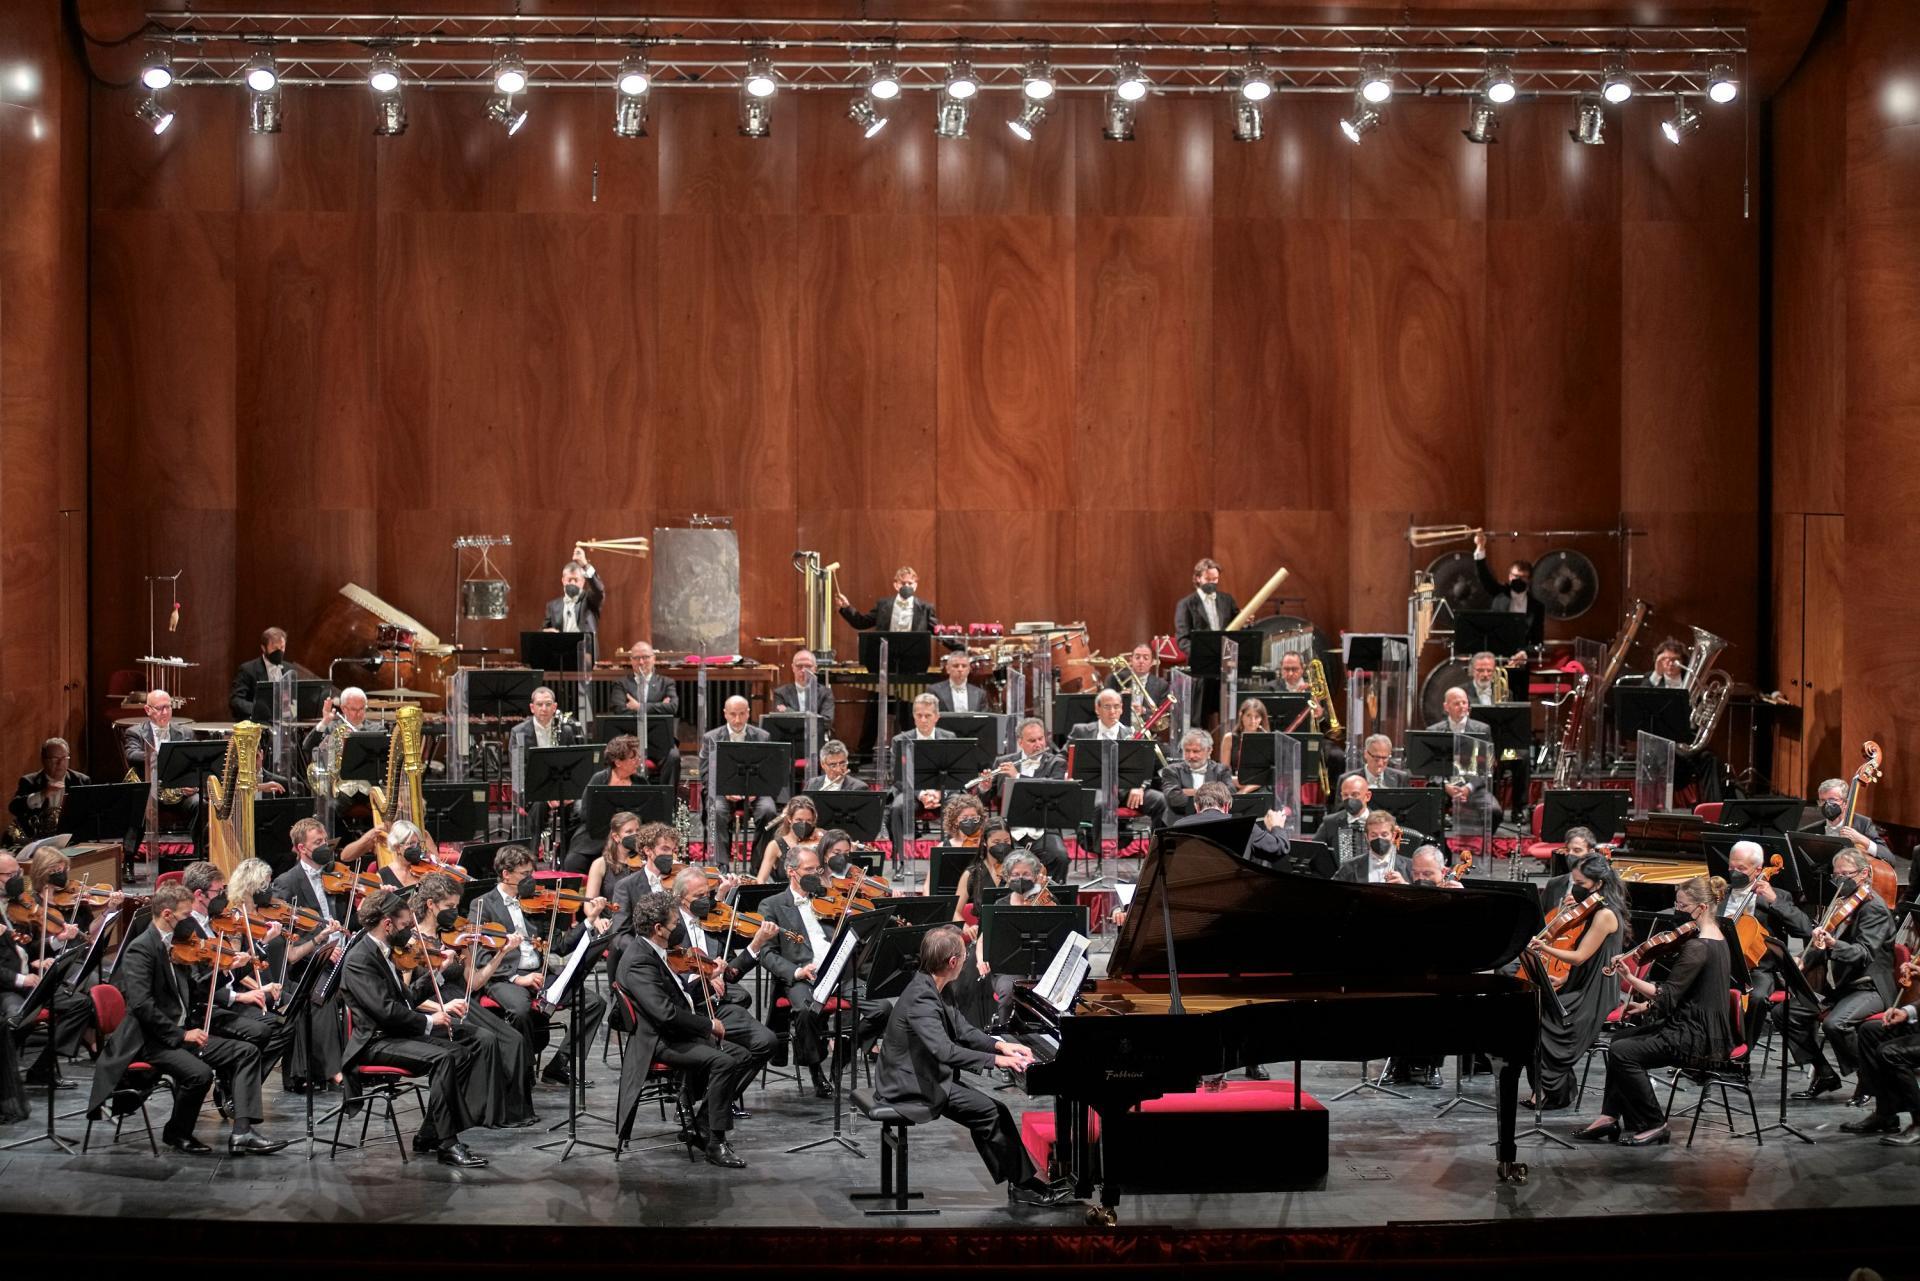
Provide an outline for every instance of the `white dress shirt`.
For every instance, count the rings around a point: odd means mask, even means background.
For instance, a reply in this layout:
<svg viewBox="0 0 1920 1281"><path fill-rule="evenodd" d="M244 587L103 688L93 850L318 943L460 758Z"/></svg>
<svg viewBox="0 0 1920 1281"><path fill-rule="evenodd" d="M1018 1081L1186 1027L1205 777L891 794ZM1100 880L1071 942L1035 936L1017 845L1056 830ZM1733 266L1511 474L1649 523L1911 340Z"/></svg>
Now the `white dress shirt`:
<svg viewBox="0 0 1920 1281"><path fill-rule="evenodd" d="M811 949L811 963L817 967L824 961L828 948L829 941L818 916L814 910L810 901L802 892L790 891L798 907L804 930Z"/></svg>
<svg viewBox="0 0 1920 1281"><path fill-rule="evenodd" d="M1208 623L1208 630L1218 631L1222 629L1221 623L1216 602L1218 598L1216 593L1211 594L1203 592L1199 593L1202 610Z"/></svg>
<svg viewBox="0 0 1920 1281"><path fill-rule="evenodd" d="M524 972L539 969L539 956L531 941L531 932L517 897L502 886L497 891L504 904L511 923L511 931L522 936L518 957L520 967Z"/></svg>
<svg viewBox="0 0 1920 1281"><path fill-rule="evenodd" d="M893 599L889 624L889 631L910 631L913 625L913 598L897 596Z"/></svg>
<svg viewBox="0 0 1920 1281"><path fill-rule="evenodd" d="M1368 851L1368 882L1377 884L1385 882L1388 874L1394 870L1394 855L1391 851L1385 856L1378 856Z"/></svg>

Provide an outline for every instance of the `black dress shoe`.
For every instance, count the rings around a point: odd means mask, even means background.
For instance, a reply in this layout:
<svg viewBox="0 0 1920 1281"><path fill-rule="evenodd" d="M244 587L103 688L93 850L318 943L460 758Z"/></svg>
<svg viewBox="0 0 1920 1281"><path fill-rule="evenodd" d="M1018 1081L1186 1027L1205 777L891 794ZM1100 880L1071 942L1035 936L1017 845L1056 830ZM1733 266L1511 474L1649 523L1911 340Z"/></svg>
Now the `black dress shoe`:
<svg viewBox="0 0 1920 1281"><path fill-rule="evenodd" d="M709 1164L730 1169L743 1169L748 1164L734 1152L729 1143L724 1137L717 1137L707 1145L707 1160Z"/></svg>
<svg viewBox="0 0 1920 1281"><path fill-rule="evenodd" d="M811 1087L815 1097L825 1099L831 1097L832 1093L831 1085L819 1067L815 1066L810 1069Z"/></svg>
<svg viewBox="0 0 1920 1281"><path fill-rule="evenodd" d="M181 1153L191 1155L210 1155L214 1151L212 1147L189 1135L183 1138L164 1137L162 1141L165 1145Z"/></svg>
<svg viewBox="0 0 1920 1281"><path fill-rule="evenodd" d="M1658 1128L1643 1135L1623 1135L1618 1141L1620 1146L1631 1147L1669 1144L1671 1135L1669 1128L1665 1123Z"/></svg>
<svg viewBox="0 0 1920 1281"><path fill-rule="evenodd" d="M690 1147L705 1150L709 1143L709 1136L696 1129L682 1128L678 1134L675 1140Z"/></svg>
<svg viewBox="0 0 1920 1281"><path fill-rule="evenodd" d="M1444 1083L1441 1071L1437 1068L1427 1069L1422 1083L1426 1088L1436 1090L1443 1088Z"/></svg>
<svg viewBox="0 0 1920 1281"><path fill-rule="evenodd" d="M1873 1103L1873 1096L1869 1093L1857 1093L1848 1100L1847 1107L1856 1108L1871 1107Z"/></svg>
<svg viewBox="0 0 1920 1281"><path fill-rule="evenodd" d="M1838 1091L1843 1085L1842 1077L1832 1074L1817 1077L1808 1087L1792 1092L1790 1098L1803 1101L1816 1099L1824 1095Z"/></svg>
<svg viewBox="0 0 1920 1281"><path fill-rule="evenodd" d="M463 1142L452 1141L437 1147L437 1159L441 1164L461 1168L483 1168L488 1164L487 1160L471 1151Z"/></svg>
<svg viewBox="0 0 1920 1281"><path fill-rule="evenodd" d="M1036 1180L1029 1183L1016 1184L1008 1183L1007 1196L1009 1205L1020 1205L1040 1207L1049 1207L1061 1205L1073 1199L1071 1189L1055 1185L1045 1184Z"/></svg>
<svg viewBox="0 0 1920 1281"><path fill-rule="evenodd" d="M1575 1141L1594 1143L1618 1141L1621 1133L1618 1122L1608 1122L1604 1124L1594 1125L1575 1132L1572 1136Z"/></svg>
<svg viewBox="0 0 1920 1281"><path fill-rule="evenodd" d="M1268 1069L1263 1064L1253 1064L1247 1066L1245 1070L1246 1079L1254 1081L1266 1081L1271 1079Z"/></svg>
<svg viewBox="0 0 1920 1281"><path fill-rule="evenodd" d="M556 1057L547 1067L542 1074L541 1078L545 1083L560 1085L571 1084L573 1079L570 1066L564 1057Z"/></svg>
<svg viewBox="0 0 1920 1281"><path fill-rule="evenodd" d="M230 1136L228 1147L229 1155L271 1155L288 1147L288 1140L270 1140L255 1132L249 1131L246 1135Z"/></svg>
<svg viewBox="0 0 1920 1281"><path fill-rule="evenodd" d="M1875 1112L1869 1115L1842 1124L1839 1128L1842 1132L1853 1134L1896 1133L1902 1128L1897 1115L1885 1115Z"/></svg>
<svg viewBox="0 0 1920 1281"><path fill-rule="evenodd" d="M730 1105L730 1115L737 1120L750 1119L753 1113L737 1100Z"/></svg>
<svg viewBox="0 0 1920 1281"><path fill-rule="evenodd" d="M1911 1147L1920 1146L1920 1123L1916 1123L1897 1133L1883 1136L1880 1141L1884 1145L1896 1147Z"/></svg>

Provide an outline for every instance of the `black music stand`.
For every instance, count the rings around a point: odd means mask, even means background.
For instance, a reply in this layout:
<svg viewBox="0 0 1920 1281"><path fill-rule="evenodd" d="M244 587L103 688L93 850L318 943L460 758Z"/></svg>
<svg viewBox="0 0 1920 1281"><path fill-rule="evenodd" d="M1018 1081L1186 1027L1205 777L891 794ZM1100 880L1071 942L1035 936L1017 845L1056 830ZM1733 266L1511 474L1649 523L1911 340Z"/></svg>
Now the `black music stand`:
<svg viewBox="0 0 1920 1281"><path fill-rule="evenodd" d="M1540 956L1529 950L1523 950L1518 957L1519 965L1531 985L1544 1014L1551 1017L1557 1025L1564 1025L1567 1021L1567 1014ZM1539 1137L1565 1150L1573 1150L1574 1144L1545 1129L1537 1120L1545 1113L1535 1108L1536 1124L1514 1136L1514 1143L1527 1138ZM1537 1039L1534 1054L1534 1080L1541 1080L1540 1063L1541 1050Z"/></svg>
<svg viewBox="0 0 1920 1281"><path fill-rule="evenodd" d="M1484 651L1503 659L1528 648L1528 616L1524 613L1490 610L1457 610L1454 614L1452 653L1456 659Z"/></svg>
<svg viewBox="0 0 1920 1281"><path fill-rule="evenodd" d="M424 816L428 833L436 843L473 840L484 833L489 789L484 779L468 782L427 782L423 784Z"/></svg>
<svg viewBox="0 0 1920 1281"><path fill-rule="evenodd" d="M560 802L555 812L558 830L556 849L564 851L567 847L573 815L570 803L580 797L595 771L598 750L592 744L528 748L524 753L521 794L514 799L531 819L537 805Z"/></svg>
<svg viewBox="0 0 1920 1281"><path fill-rule="evenodd" d="M1641 730L1677 742L1687 742L1693 735L1690 722L1690 695L1685 689L1642 685L1615 685L1609 693L1610 715L1616 736L1623 742L1633 743Z"/></svg>
<svg viewBox="0 0 1920 1281"><path fill-rule="evenodd" d="M1122 739L1116 742L1114 781L1116 793L1123 793L1137 787L1150 787L1156 775L1155 743L1147 740ZM1072 746L1092 748L1096 750L1075 753L1069 771L1069 778L1096 784L1100 783L1101 740L1079 739Z"/></svg>
<svg viewBox="0 0 1920 1281"><path fill-rule="evenodd" d="M905 919L910 925L927 927L953 924L954 913L958 905L957 894L945 894L886 897L873 900L875 914ZM869 997L873 995L870 982Z"/></svg>
<svg viewBox="0 0 1920 1281"><path fill-rule="evenodd" d="M498 881L492 865L492 852L488 851L485 861L485 872L469 867L470 879L460 885L459 911L462 916L469 915L473 902L498 888ZM463 849L463 866L465 853Z"/></svg>
<svg viewBox="0 0 1920 1281"><path fill-rule="evenodd" d="M1074 727L1081 724L1092 723L1098 719L1093 706L1096 692L1055 693L1052 705L1052 723L1049 728L1057 748L1069 738Z"/></svg>
<svg viewBox="0 0 1920 1281"><path fill-rule="evenodd" d="M1853 847L1846 838L1813 833L1790 833L1784 839L1794 857L1783 861L1792 869L1782 877L1797 897L1804 899L1814 888L1821 885L1830 868L1833 855Z"/></svg>
<svg viewBox="0 0 1920 1281"><path fill-rule="evenodd" d="M1003 903L980 905L982 950L992 973L1031 979L1039 977L1071 933L1089 934L1088 908L1079 904L1051 907L1015 907Z"/></svg>
<svg viewBox="0 0 1920 1281"><path fill-rule="evenodd" d="M977 740L966 738L947 739L911 739L908 745L912 767L913 791L938 790L944 793L961 791L984 771L989 758Z"/></svg>
<svg viewBox="0 0 1920 1281"><path fill-rule="evenodd" d="M807 753L807 729L809 722L818 722L815 737L816 749L830 737L830 728L818 713L776 712L763 715L759 726L768 732L772 741L786 744L790 747L793 758L804 769L811 770L817 765Z"/></svg>
<svg viewBox="0 0 1920 1281"><path fill-rule="evenodd" d="M587 671L591 665L591 633L573 633L538 631L521 631L519 642L521 661L537 672L554 672L575 673Z"/></svg>
<svg viewBox="0 0 1920 1281"><path fill-rule="evenodd" d="M1805 808L1803 798L1784 796L1768 796L1730 799L1723 803L1717 823L1725 831L1752 834L1787 834L1796 830Z"/></svg>
<svg viewBox="0 0 1920 1281"><path fill-rule="evenodd" d="M222 775L228 743L223 739L200 740L173 740L161 744L158 759L158 787L162 790L173 788L204 789L207 775Z"/></svg>
<svg viewBox="0 0 1920 1281"><path fill-rule="evenodd" d="M489 668L471 670L466 673L467 687L467 708L470 716L493 719L511 719L527 716L534 691L544 684L542 671L523 668Z"/></svg>
<svg viewBox="0 0 1920 1281"><path fill-rule="evenodd" d="M1091 793L1076 780L1015 779L1010 781L1003 806L1003 816L1009 828L1036 828L1044 832L1068 830L1075 831L1094 822L1094 807Z"/></svg>
<svg viewBox="0 0 1920 1281"><path fill-rule="evenodd" d="M141 782L128 782L66 787L58 831L71 835L76 842L118 842L141 821L148 795L148 786Z"/></svg>
<svg viewBox="0 0 1920 1281"><path fill-rule="evenodd" d="M633 813L644 822L672 823L676 798L673 788L651 785L624 785L595 784L588 786L582 796L583 822L587 835L597 841L605 842L613 814L623 811Z"/></svg>
<svg viewBox="0 0 1920 1281"><path fill-rule="evenodd" d="M975 859L984 859L983 851L970 847L948 846L936 846L930 849L927 893L932 896L942 896L955 894L962 875Z"/></svg>
<svg viewBox="0 0 1920 1281"><path fill-rule="evenodd" d="M331 953L316 947L309 955L301 975L290 994L283 994L281 1011L295 1010L302 1025L302 1038L307 1049L307 1060L301 1065L307 1074L304 1095L307 1159L313 1160L315 1144L328 1145L330 1160L338 1148L355 1146L338 1139L318 1136L318 1125L335 1116L349 1104L345 1098L319 1118L315 1116L314 1098L321 1083L311 1078L316 1055L313 1036L313 1011L331 1001L337 991L347 955L363 936L364 931L350 930L342 945L342 960L337 964L329 964L325 958Z"/></svg>
<svg viewBox="0 0 1920 1281"><path fill-rule="evenodd" d="M740 796L750 801L761 797L779 798L790 793L793 767L792 748L785 742L733 742L723 738L713 741L714 777L711 793L717 797ZM746 814L729 803L728 864L733 865L739 837L739 826Z"/></svg>
<svg viewBox="0 0 1920 1281"><path fill-rule="evenodd" d="M59 1077L57 1055L54 1050L59 1032L59 1014L54 998L66 975L92 953L92 949L69 948L55 957L36 984L30 998L8 1026L0 1027L0 1035L12 1036L14 1030L29 1028L42 1010L46 1012L45 1034L49 1039L49 1055L51 1062L46 1085L46 1125L44 1133L0 1146L0 1151L12 1151L44 1142L67 1155L77 1155L74 1141L56 1131L56 1107Z"/></svg>
<svg viewBox="0 0 1920 1281"><path fill-rule="evenodd" d="M1405 768L1411 776L1442 780L1451 779L1456 773L1452 732L1416 730L1407 732L1405 746Z"/></svg>
<svg viewBox="0 0 1920 1281"><path fill-rule="evenodd" d="M646 740L642 745L645 761L642 773L656 773L664 766L669 754L677 748L677 725L675 716L662 712L648 715ZM594 717L590 739L601 746L624 733L638 737L638 714L623 711L602 713Z"/></svg>
<svg viewBox="0 0 1920 1281"><path fill-rule="evenodd" d="M253 805L255 856L268 864L276 878L291 868L295 860L291 842L291 828L297 820L314 816L314 802L311 796L256 796Z"/></svg>
<svg viewBox="0 0 1920 1281"><path fill-rule="evenodd" d="M569 956L570 969L555 978L552 990L561 989L557 998L547 1001L548 1008L568 1007L570 1022L569 1042L570 1078L568 1084L569 1106L566 1120L551 1127L549 1133L565 1127L567 1138L536 1145L536 1150L560 1149L563 1164L577 1146L617 1156L618 1146L582 1139L578 1133L578 1122L584 1118L615 1126L613 1120L585 1111L586 1069L586 1046L580 1023L582 1002L580 992L593 968L601 961L612 941L613 931L597 937L588 936L579 946L585 951L576 962ZM479 999L469 993L469 999Z"/></svg>
<svg viewBox="0 0 1920 1281"><path fill-rule="evenodd" d="M1815 1144L1814 1139L1793 1125L1788 1120L1790 1053L1787 1043L1788 1012L1796 998L1818 1010L1819 1001L1798 965L1790 955L1784 938L1770 937L1766 944L1766 954L1774 960L1773 970L1780 978L1788 998L1777 1007L1777 1021L1779 1076L1779 1100L1777 1121L1756 1131L1756 1140L1763 1140L1764 1135L1778 1131L1788 1134L1809 1145ZM1770 1012L1769 1017L1776 1017L1776 1012Z"/></svg>
<svg viewBox="0 0 1920 1281"><path fill-rule="evenodd" d="M344 781L359 781L384 786L386 781L388 748L391 735L384 731L356 731L346 735L342 741L339 765L339 778Z"/></svg>
<svg viewBox="0 0 1920 1281"><path fill-rule="evenodd" d="M1272 731L1235 733L1235 747L1238 758L1237 781L1240 785L1271 790L1274 788L1275 760L1280 733ZM1301 771L1303 779L1307 772L1303 761Z"/></svg>
<svg viewBox="0 0 1920 1281"><path fill-rule="evenodd" d="M1192 676L1202 679L1221 679L1222 640L1233 639L1238 645L1237 671L1241 679L1249 678L1256 667L1265 633L1258 629L1245 628L1232 631L1195 630L1188 634L1188 670Z"/></svg>
<svg viewBox="0 0 1920 1281"><path fill-rule="evenodd" d="M877 839L885 824L887 795L873 790L829 791L814 790L802 793L814 804L821 830L837 829L844 831L855 841L869 843Z"/></svg>
<svg viewBox="0 0 1920 1281"><path fill-rule="evenodd" d="M1248 698L1257 699L1267 710L1270 724L1277 731L1284 731L1286 727L1295 723L1297 718L1302 725L1308 723L1302 713L1307 712L1311 697L1306 693L1286 691L1242 690L1239 695L1243 703ZM1238 708L1229 710L1229 715L1237 718Z"/></svg>
<svg viewBox="0 0 1920 1281"><path fill-rule="evenodd" d="M1331 847L1316 840L1297 838L1290 841L1288 851L1279 862L1279 869L1292 874L1330 880L1337 869L1338 859Z"/></svg>
<svg viewBox="0 0 1920 1281"><path fill-rule="evenodd" d="M832 990L814 989L814 1004L824 1007L843 983L851 987L853 1000L835 1001L831 1038L837 1063L833 1072L833 1110L831 1116L832 1131L828 1136L786 1149L789 1155L832 1143L863 1159L866 1155L858 1143L843 1133L842 1077L848 1072L856 1070L852 1054L841 1055L840 1049L846 1034L844 1023L849 1003L854 1006L855 1025L858 1029L858 986L856 979L868 939L890 924L890 918L876 911L844 917L818 972L825 974L839 963L839 954L852 953L840 967Z"/></svg>
<svg viewBox="0 0 1920 1281"><path fill-rule="evenodd" d="M1597 789L1549 789L1544 792L1540 839L1547 842L1564 842L1569 828L1586 826L1604 842L1623 832L1633 795L1624 789L1602 788Z"/></svg>
<svg viewBox="0 0 1920 1281"><path fill-rule="evenodd" d="M1371 809L1383 810L1393 815L1403 829L1411 829L1438 840L1441 833L1443 806L1447 794L1440 788L1377 788L1372 790Z"/></svg>
<svg viewBox="0 0 1920 1281"><path fill-rule="evenodd" d="M1277 807L1277 799L1273 790L1269 787L1247 792L1234 792L1228 812L1233 817L1249 817L1260 819Z"/></svg>
<svg viewBox="0 0 1920 1281"><path fill-rule="evenodd" d="M1529 759L1533 744L1532 723L1532 705L1528 702L1503 702L1471 708L1468 715L1489 725L1497 762Z"/></svg>
<svg viewBox="0 0 1920 1281"><path fill-rule="evenodd" d="M976 741L990 762L999 753L1000 747L997 718L990 712L941 712L937 722L937 728L947 730L959 739L970 739Z"/></svg>
<svg viewBox="0 0 1920 1281"><path fill-rule="evenodd" d="M888 652L886 671L890 677L922 677L931 669L933 635L929 632L870 631L860 633L858 641L860 664L876 676L880 670L879 650L882 641L887 642Z"/></svg>

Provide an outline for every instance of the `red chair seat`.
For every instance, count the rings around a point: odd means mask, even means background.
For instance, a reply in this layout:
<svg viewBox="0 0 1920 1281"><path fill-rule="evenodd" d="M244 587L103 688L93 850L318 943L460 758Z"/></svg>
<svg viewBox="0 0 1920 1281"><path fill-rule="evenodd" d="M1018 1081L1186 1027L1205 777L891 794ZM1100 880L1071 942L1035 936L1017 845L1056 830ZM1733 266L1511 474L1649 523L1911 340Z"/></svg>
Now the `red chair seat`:
<svg viewBox="0 0 1920 1281"><path fill-rule="evenodd" d="M498 1011L501 1008L497 1001L490 997L482 995L479 1002L482 1008Z"/></svg>
<svg viewBox="0 0 1920 1281"><path fill-rule="evenodd" d="M136 1061L129 1064L126 1070L130 1072L150 1072L154 1070L152 1065L143 1061Z"/></svg>
<svg viewBox="0 0 1920 1281"><path fill-rule="evenodd" d="M382 1065L363 1065L354 1069L356 1073L364 1077L401 1078L414 1075L406 1069L394 1066Z"/></svg>
<svg viewBox="0 0 1920 1281"><path fill-rule="evenodd" d="M1606 1016L1605 1022L1609 1024L1617 1024L1622 1021L1624 1014L1624 1007L1617 1007Z"/></svg>
<svg viewBox="0 0 1920 1281"><path fill-rule="evenodd" d="M48 1009L43 1008L35 1012L34 1023L45 1023L49 1021L50 1017L50 1013Z"/></svg>
<svg viewBox="0 0 1920 1281"><path fill-rule="evenodd" d="M828 1014L851 1008L851 1003L841 998L831 996L822 1006L822 1012ZM775 999L774 1008L792 1010L792 1005L790 999L783 996Z"/></svg>
<svg viewBox="0 0 1920 1281"><path fill-rule="evenodd" d="M1787 993L1783 990L1776 990L1769 995L1768 1000L1768 1004L1783 1004L1787 999Z"/></svg>

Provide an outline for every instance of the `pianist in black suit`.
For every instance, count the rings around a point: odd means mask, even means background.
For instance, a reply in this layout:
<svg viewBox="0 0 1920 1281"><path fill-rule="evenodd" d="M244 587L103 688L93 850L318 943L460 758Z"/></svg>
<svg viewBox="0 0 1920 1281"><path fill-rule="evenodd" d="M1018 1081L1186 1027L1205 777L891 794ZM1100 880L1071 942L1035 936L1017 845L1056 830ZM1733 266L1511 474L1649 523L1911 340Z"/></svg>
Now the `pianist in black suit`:
<svg viewBox="0 0 1920 1281"><path fill-rule="evenodd" d="M993 1181L1007 1183L1009 1203L1059 1205L1070 1194L1039 1179L1008 1108L988 1095L959 1082L961 1070L984 1071L994 1067L1021 1070L1033 1063L1032 1051L1018 1043L999 1041L964 1023L941 998L966 963L967 948L959 929L944 927L927 932L921 943L919 969L892 1008L883 1038L873 1093L878 1104L919 1125L944 1116L968 1128Z"/></svg>

